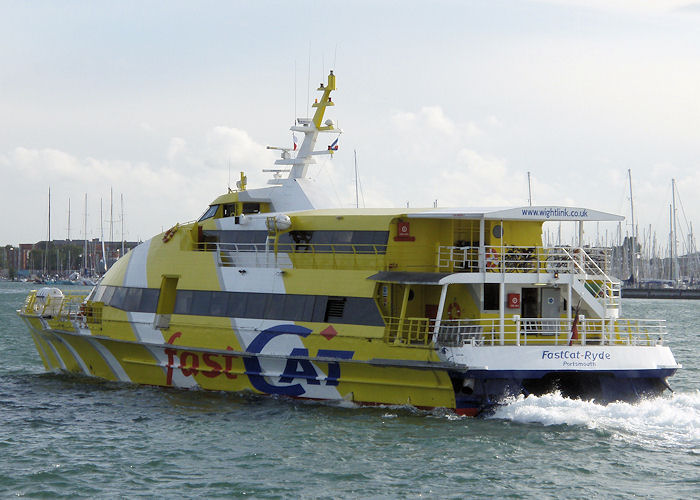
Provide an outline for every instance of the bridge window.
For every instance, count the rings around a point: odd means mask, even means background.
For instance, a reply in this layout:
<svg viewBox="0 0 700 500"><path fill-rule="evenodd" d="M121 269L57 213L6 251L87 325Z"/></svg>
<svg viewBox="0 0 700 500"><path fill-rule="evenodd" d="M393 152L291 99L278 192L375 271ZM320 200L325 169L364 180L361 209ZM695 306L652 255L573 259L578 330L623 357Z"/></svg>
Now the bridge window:
<svg viewBox="0 0 700 500"><path fill-rule="evenodd" d="M216 215L219 205L211 205L207 210L198 220L198 221L202 221L213 217Z"/></svg>

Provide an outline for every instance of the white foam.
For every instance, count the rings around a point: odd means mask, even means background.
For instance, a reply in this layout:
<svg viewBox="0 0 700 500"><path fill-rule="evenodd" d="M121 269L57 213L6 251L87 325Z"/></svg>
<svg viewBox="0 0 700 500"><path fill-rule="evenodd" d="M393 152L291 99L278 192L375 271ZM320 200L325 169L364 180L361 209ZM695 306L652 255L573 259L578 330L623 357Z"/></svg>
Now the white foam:
<svg viewBox="0 0 700 500"><path fill-rule="evenodd" d="M623 439L633 439L637 443L658 446L686 447L692 450L700 448L700 391L688 393L676 393L671 396L645 400L635 404L619 402L604 406L587 401L567 399L556 393L539 396L518 397L511 400L504 406L498 408L490 418L502 419L525 423L538 423L544 425L560 425L583 426L610 432L616 437Z"/></svg>

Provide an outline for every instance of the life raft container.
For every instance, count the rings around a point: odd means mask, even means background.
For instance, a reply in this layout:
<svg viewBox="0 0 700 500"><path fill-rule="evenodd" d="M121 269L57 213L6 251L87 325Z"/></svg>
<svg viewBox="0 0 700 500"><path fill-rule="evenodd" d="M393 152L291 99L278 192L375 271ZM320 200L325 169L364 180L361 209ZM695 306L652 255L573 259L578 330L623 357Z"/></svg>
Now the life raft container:
<svg viewBox="0 0 700 500"><path fill-rule="evenodd" d="M168 243L174 236L177 231L178 231L179 225L176 224L176 225L171 228L167 231L165 233L162 239L163 243Z"/></svg>

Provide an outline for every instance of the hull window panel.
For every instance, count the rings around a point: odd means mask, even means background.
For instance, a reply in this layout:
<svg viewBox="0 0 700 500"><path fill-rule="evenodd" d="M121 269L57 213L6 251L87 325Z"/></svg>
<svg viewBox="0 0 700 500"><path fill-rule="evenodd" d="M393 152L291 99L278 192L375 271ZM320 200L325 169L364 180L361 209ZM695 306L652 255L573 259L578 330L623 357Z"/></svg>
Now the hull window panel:
<svg viewBox="0 0 700 500"><path fill-rule="evenodd" d="M191 307L191 314L196 315L200 315L204 316L209 315L209 311L212 294L212 291L194 291L193 296Z"/></svg>
<svg viewBox="0 0 700 500"><path fill-rule="evenodd" d="M245 313L247 306L247 294L243 293L231 292L228 295L226 315L229 317L245 317Z"/></svg>
<svg viewBox="0 0 700 500"><path fill-rule="evenodd" d="M227 312L228 295L224 293L214 292L211 297L209 309L209 314L212 316L226 316Z"/></svg>
<svg viewBox="0 0 700 500"><path fill-rule="evenodd" d="M146 289L142 289L141 298L138 307L137 312L156 312L158 302L160 293L160 289L153 289L150 288Z"/></svg>
<svg viewBox="0 0 700 500"><path fill-rule="evenodd" d="M104 292L102 295L102 302L107 305L111 305L111 300L116 289L116 287L110 286L105 286L104 288Z"/></svg>
<svg viewBox="0 0 700 500"><path fill-rule="evenodd" d="M109 303L110 306L120 309L124 309L123 305L126 297L127 288L123 287L115 287L114 295L113 294Z"/></svg>
<svg viewBox="0 0 700 500"><path fill-rule="evenodd" d="M174 311L175 314L191 314L192 306L191 308L194 293L193 291L185 290L178 290L177 293L175 306Z"/></svg>
<svg viewBox="0 0 700 500"><path fill-rule="evenodd" d="M123 303L122 309L129 311L134 311L138 310L142 294L142 288L128 288Z"/></svg>

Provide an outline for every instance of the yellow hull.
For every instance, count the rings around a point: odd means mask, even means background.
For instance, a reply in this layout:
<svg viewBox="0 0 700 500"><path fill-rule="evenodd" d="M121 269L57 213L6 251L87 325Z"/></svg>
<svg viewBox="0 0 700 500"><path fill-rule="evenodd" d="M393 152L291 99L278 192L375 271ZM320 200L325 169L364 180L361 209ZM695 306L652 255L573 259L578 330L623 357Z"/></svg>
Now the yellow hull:
<svg viewBox="0 0 700 500"><path fill-rule="evenodd" d="M454 390L447 371L428 349L407 349L414 354L413 359L402 359L396 355L406 355L406 349L368 341L355 341L306 332L308 328L292 325L282 325L262 331L246 350L242 351L230 329L212 327L205 329L192 327L174 331L164 343L146 343L93 333L83 324L62 322L63 329L54 328L55 320L23 315L42 360L47 370L76 373L108 380L153 385L235 392L248 391L260 394L275 394L302 398L352 401L362 404L388 404L455 408ZM292 338L293 343L303 339L303 347L292 347L287 356L279 354L280 345L267 354L267 346L286 337ZM203 340L197 345L185 341L195 336ZM215 339L229 339L220 344ZM131 328L128 322L121 327Z"/></svg>

